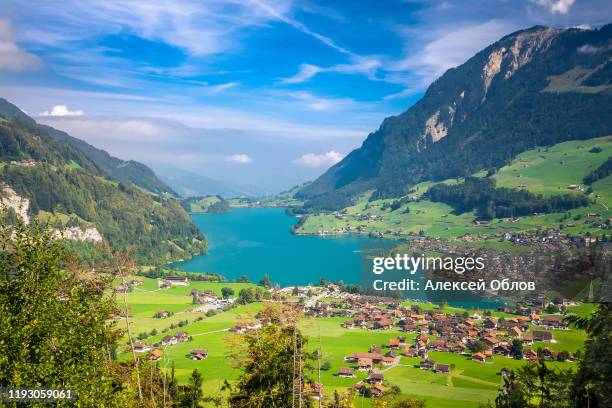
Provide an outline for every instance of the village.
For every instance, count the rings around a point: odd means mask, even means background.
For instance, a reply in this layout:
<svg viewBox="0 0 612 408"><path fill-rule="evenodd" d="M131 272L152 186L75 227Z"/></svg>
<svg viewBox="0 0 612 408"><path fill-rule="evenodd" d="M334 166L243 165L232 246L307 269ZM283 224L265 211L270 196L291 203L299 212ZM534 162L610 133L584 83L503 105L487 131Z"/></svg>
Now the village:
<svg viewBox="0 0 612 408"><path fill-rule="evenodd" d="M494 364L494 356L515 360L536 361L540 358L560 363L574 361L576 350L553 348L557 341L555 334L568 329L562 314L566 308L580 306L577 302L561 299L550 301L541 300L514 306L501 306L495 310L450 308L446 310L433 304L412 302L345 292L339 285L330 283L322 286L305 286L268 289L269 297L263 304L281 307L290 306L302 316L302 321L337 321L341 329L350 332L389 334L384 343L373 339L370 347L356 348L345 355L333 375L340 379L353 379L352 388L361 395L368 397L382 396L388 384L385 380L385 374L395 367L409 367L441 375L452 375L455 365L437 361L436 355L447 352L483 365ZM159 360L175 346L186 344L182 358L193 361L204 361L210 356L206 341L195 341L187 321L179 320L177 324L162 329L152 342L145 337L125 348L154 361ZM186 312L201 315L193 321L203 323L206 317L219 313L223 314L237 307L238 297L224 297L215 291L190 288L192 282L184 276L168 276L156 282L159 293L172 289L183 288L194 299ZM272 322L265 316L255 312L250 318L240 320L221 331L238 335L261 328ZM157 321L174 318L176 314L168 310L158 310L151 316ZM129 281L128 285L132 291L143 284L143 279L138 277ZM318 393L324 384L313 384ZM116 290L125 290L121 284Z"/></svg>

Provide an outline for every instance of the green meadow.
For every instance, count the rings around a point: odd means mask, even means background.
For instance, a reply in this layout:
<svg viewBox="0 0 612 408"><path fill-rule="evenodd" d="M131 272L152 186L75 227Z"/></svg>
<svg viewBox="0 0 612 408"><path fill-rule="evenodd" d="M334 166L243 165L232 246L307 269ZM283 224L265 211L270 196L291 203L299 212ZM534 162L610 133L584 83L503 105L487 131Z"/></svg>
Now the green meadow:
<svg viewBox="0 0 612 408"><path fill-rule="evenodd" d="M601 235L602 231L597 226L612 217L612 175L592 183L589 197L594 202L590 206L573 210L567 213L555 213L536 216L525 216L513 222L507 219L498 219L487 225L474 225L475 215L470 212L457 215L450 206L421 199L422 194L434 183L428 182L417 184L408 196L411 200L395 210L388 208L394 199L368 201L367 194L354 205L346 208L342 218L331 214L309 215L297 232L305 234L336 234L341 228L363 226L367 233L373 232L380 233L387 238L398 238L387 230L399 231L401 235L423 231L429 236L448 238L460 237L466 234L491 236L498 233L532 231L542 228L552 228L564 223L564 231L573 234L583 234L589 232ZM583 194L569 189L570 185L580 185L584 191L589 186L584 186L583 178L612 156L612 136L582 141L570 141L547 147L536 148L520 154L507 166L502 167L493 177L498 187L519 188L547 196L571 193ZM469 244L483 246L509 252L521 251L525 248L495 239L482 239ZM461 180L451 179L442 182L449 184L457 183ZM359 215L371 217L373 219L359 220ZM484 176L486 172L478 172L475 176Z"/></svg>
<svg viewBox="0 0 612 408"><path fill-rule="evenodd" d="M223 286L232 287L236 293L242 288L253 284L190 282L189 286L175 286L169 289L158 289L156 279L144 278L144 283L125 295L128 303L131 329L134 335L156 329L158 333L141 341L150 344L158 342L165 336L184 331L193 337L191 341L160 348L164 356L158 363L167 370L174 365L179 382L186 381L194 369L200 370L204 377L204 391L209 395L225 394L221 389L225 380L232 381L238 378L240 370L232 365L229 355L240 336L227 331L238 322L252 320L265 303L255 303L234 308L209 317L204 314L187 311L194 307L190 293L192 289L211 290L219 294ZM526 362L495 356L486 363L474 362L466 356L449 353L430 352L430 357L437 362L452 365L451 374L438 374L415 367L420 360L416 358L401 357L399 366L382 367L387 384L398 386L404 394L426 400L429 408L464 407L476 407L481 403L494 400L502 379L498 374L503 367L516 368ZM368 331L360 329L345 329L340 326L346 318L305 318L300 321L300 328L308 339L308 348L313 351L321 347L322 353L321 363L329 363L329 370L321 370L321 380L324 385L324 394L331 396L335 390L345 391L358 381L366 377L368 373L356 371L356 379L343 379L336 375L341 366L355 366L344 361L344 357L357 352L367 351L371 346L379 346L385 354L389 340L400 335L407 337L407 342L411 343L417 334L411 333L402 334L398 329L383 331ZM554 330L555 343L535 344L528 348L549 347L555 350L567 350L573 352L582 347L585 337L584 332L577 330ZM191 349L208 349L208 358L201 361L190 360L189 353ZM581 315L588 315L593 309L593 305L579 305L571 310ZM174 311L174 315L165 319L152 318L153 314L160 310ZM442 310L447 313L463 313L464 309L447 306ZM357 406L369 407L371 400L358 397ZM123 346L120 350L120 359L130 359L130 355ZM430 303L421 303L421 309L432 310L439 307ZM170 325L186 320L188 324L169 330ZM567 368L575 364L553 362L555 366ZM499 317L509 317L513 315L492 311L493 315ZM125 319L117 321L118 328L125 328ZM122 304L124 294L117 294L118 304ZM123 337L122 343L127 345L127 338ZM409 306L414 302L407 302L405 306Z"/></svg>

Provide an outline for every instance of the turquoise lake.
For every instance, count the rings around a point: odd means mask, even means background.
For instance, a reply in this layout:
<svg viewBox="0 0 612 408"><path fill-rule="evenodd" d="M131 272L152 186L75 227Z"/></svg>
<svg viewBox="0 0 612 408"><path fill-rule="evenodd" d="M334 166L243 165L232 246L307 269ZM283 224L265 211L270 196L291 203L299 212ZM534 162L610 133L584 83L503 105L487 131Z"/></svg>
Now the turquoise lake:
<svg viewBox="0 0 612 408"><path fill-rule="evenodd" d="M272 281L282 286L303 285L319 282L321 277L332 282L341 280L346 283L360 284L370 287L375 276L371 271L371 258L391 249L398 241L371 238L360 236L344 236L326 237L293 235L290 228L297 222L296 218L286 215L283 208L238 208L222 214L191 214L192 219L207 237L209 249L207 254L198 256L186 261L175 263L170 266L189 272L216 273L224 276L229 280L234 280L243 275L247 276L256 283L267 273ZM495 307L502 302L481 299L473 294L464 293L444 293L441 298L431 293L429 298L423 290L404 294L409 298L434 301L447 300L451 304L464 307ZM407 276L400 273L389 272L384 276L389 280L399 280ZM411 277L424 284L424 275L419 273Z"/></svg>
<svg viewBox="0 0 612 408"><path fill-rule="evenodd" d="M259 281L264 274L268 274L272 282L285 286L299 284L318 283L321 276L330 281L342 280L346 283L359 283L361 275L362 257L378 252L376 248L390 248L394 242L385 240L356 236L326 237L293 235L290 228L298 221L295 217L287 216L283 208L238 208L222 214L192 214L192 219L208 238L208 254L195 257L190 260L174 264L171 266L190 272L209 272L221 274L231 281L245 274L254 281Z"/></svg>

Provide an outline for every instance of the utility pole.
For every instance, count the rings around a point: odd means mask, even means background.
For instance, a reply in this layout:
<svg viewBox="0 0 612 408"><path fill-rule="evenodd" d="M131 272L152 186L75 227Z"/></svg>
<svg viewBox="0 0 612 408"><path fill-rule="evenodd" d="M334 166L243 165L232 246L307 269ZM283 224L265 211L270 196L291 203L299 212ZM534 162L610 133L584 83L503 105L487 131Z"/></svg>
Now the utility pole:
<svg viewBox="0 0 612 408"><path fill-rule="evenodd" d="M292 324L293 332L293 375L292 404L292 408L302 408L303 389L302 388L302 374L303 366L301 350L302 344L298 336L297 318Z"/></svg>
<svg viewBox="0 0 612 408"><path fill-rule="evenodd" d="M321 380L321 364L320 364L322 349L321 340L321 336L320 323L318 326L319 346L319 348L317 353L318 377L318 407L321 408L322 406L322 394L321 389L322 385Z"/></svg>

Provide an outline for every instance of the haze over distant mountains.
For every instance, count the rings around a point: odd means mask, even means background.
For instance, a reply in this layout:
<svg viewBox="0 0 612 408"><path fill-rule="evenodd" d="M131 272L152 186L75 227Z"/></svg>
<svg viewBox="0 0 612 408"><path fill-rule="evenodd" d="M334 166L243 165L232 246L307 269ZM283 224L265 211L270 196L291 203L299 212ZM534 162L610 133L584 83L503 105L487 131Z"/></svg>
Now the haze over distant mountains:
<svg viewBox="0 0 612 408"><path fill-rule="evenodd" d="M385 119L379 129L369 135L363 144L298 193L298 197L308 200L305 206L320 209L337 209L352 204L363 192L374 191L372 198L402 196L416 183L470 175L479 170L502 167L519 153L536 146L543 146L573 139L585 139L612 134L612 24L596 30L574 28L560 29L538 26L510 34L476 54L462 65L451 69L431 84L423 98L403 114Z"/></svg>
<svg viewBox="0 0 612 408"><path fill-rule="evenodd" d="M254 187L248 187L222 181L170 166L160 166L156 168L158 174L141 162L130 160L123 160L113 156L104 150L97 148L82 140L74 137L65 132L43 124L36 125L44 129L54 138L66 141L81 151L105 173L109 176L117 180L131 183L147 191L158 194L167 194L184 197L210 195L218 194L225 197L244 196L256 196L264 194L261 190ZM32 124L36 123L33 119L16 106L0 97L0 113L6 117L15 117Z"/></svg>
<svg viewBox="0 0 612 408"><path fill-rule="evenodd" d="M156 169L158 176L166 183L171 186L177 193L183 197L187 197L213 195L219 195L226 198L246 196L247 197L254 197L263 195L262 190L258 188L239 185L232 183L218 180L175 167L157 165Z"/></svg>

